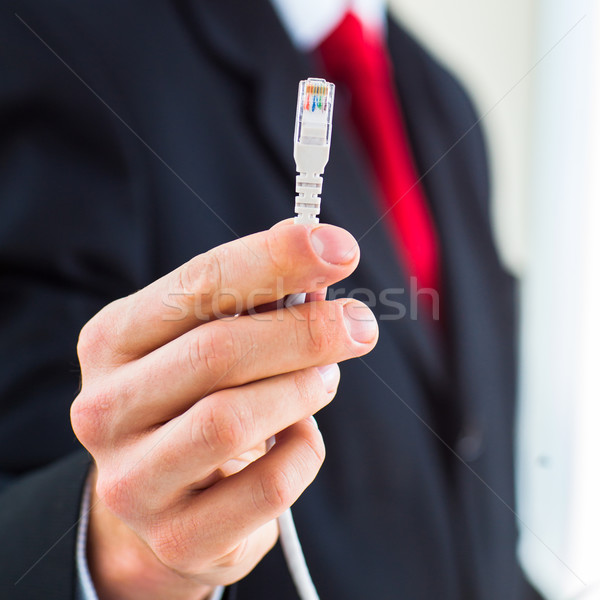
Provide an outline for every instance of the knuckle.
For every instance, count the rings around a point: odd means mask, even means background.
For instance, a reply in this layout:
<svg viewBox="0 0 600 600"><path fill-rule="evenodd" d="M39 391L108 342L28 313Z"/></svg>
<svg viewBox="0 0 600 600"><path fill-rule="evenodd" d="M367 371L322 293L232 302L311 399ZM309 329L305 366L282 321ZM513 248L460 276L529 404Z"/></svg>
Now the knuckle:
<svg viewBox="0 0 600 600"><path fill-rule="evenodd" d="M158 560L171 570L175 571L182 574L191 571L190 558L190 541L192 537L189 532L180 519L175 518L167 520L156 525L150 530L148 542Z"/></svg>
<svg viewBox="0 0 600 600"><path fill-rule="evenodd" d="M237 346L235 337L230 328L221 323L215 322L198 329L198 335L193 338L188 347L187 360L193 371L202 376L209 375L215 378L219 378L235 364L237 353Z"/></svg>
<svg viewBox="0 0 600 600"><path fill-rule="evenodd" d="M211 297L221 289L223 276L222 267L222 263L217 249L213 249L185 263L177 272L177 286L181 292L200 292L204 295Z"/></svg>
<svg viewBox="0 0 600 600"><path fill-rule="evenodd" d="M91 361L100 348L105 345L107 336L105 330L104 321L102 312L100 312L84 325L80 332L77 344L77 353L82 366Z"/></svg>
<svg viewBox="0 0 600 600"><path fill-rule="evenodd" d="M230 456L235 454L236 450L242 447L246 436L246 431L249 425L247 416L240 414L240 410L231 402L227 401L225 393L218 393L198 405L199 410L194 413L192 425L192 444L203 448L220 456Z"/></svg>
<svg viewBox="0 0 600 600"><path fill-rule="evenodd" d="M109 421L109 415L113 406L113 402L111 396L105 393L93 393L81 392L71 405L70 414L72 428L76 436L85 447L94 447L103 436Z"/></svg>
<svg viewBox="0 0 600 600"><path fill-rule="evenodd" d="M319 431L313 428L305 438L304 451L302 455L302 460L307 471L315 476L322 465L325 459L326 451L323 438Z"/></svg>
<svg viewBox="0 0 600 600"><path fill-rule="evenodd" d="M101 365L106 367L115 366L125 361L130 357L120 349L119 341L122 337L122 330L125 324L130 322L134 316L132 308L134 304L128 297L116 300L106 306L84 325L79 334L77 345L77 352L83 375L91 368Z"/></svg>
<svg viewBox="0 0 600 600"><path fill-rule="evenodd" d="M192 291L195 280L196 279L195 274L199 269L198 263L203 256L191 260L181 266L181 268L177 270L175 280L175 288L176 292L186 293Z"/></svg>
<svg viewBox="0 0 600 600"><path fill-rule="evenodd" d="M223 554L214 562L214 566L225 569L233 568L241 564L246 561L249 553L249 542L248 538L244 538L239 544L228 550Z"/></svg>
<svg viewBox="0 0 600 600"><path fill-rule="evenodd" d="M258 490L254 497L254 503L259 510L268 513L280 513L291 505L295 499L294 487L292 481L285 470L281 468L275 468L260 476L258 484Z"/></svg>
<svg viewBox="0 0 600 600"><path fill-rule="evenodd" d="M268 258L275 275L280 276L288 274L298 266L298 261L294 258L296 254L288 251L289 243L289 233L288 228L277 228L270 231L266 239L266 250Z"/></svg>
<svg viewBox="0 0 600 600"><path fill-rule="evenodd" d="M96 486L96 491L98 496L110 511L121 518L126 518L132 516L131 509L135 504L133 500L133 491L129 475L118 476L109 474L99 470Z"/></svg>
<svg viewBox="0 0 600 600"><path fill-rule="evenodd" d="M312 406L317 395L317 392L314 385L312 385L313 379L312 374L309 370L298 371L293 373L293 383L296 393L301 405L307 407Z"/></svg>
<svg viewBox="0 0 600 600"><path fill-rule="evenodd" d="M304 344L310 354L322 355L326 353L331 346L333 341L333 335L327 319L322 311L317 311L304 322L298 320L298 327L305 327L301 334L304 339Z"/></svg>

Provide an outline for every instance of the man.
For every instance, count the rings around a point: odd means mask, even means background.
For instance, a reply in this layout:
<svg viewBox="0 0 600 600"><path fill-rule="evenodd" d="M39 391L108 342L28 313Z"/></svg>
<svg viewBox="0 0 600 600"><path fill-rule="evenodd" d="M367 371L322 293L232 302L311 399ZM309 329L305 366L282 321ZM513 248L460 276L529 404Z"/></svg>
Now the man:
<svg viewBox="0 0 600 600"><path fill-rule="evenodd" d="M353 290L370 290L378 300L372 307L379 322L379 343L370 356L341 365L338 400L317 415L329 455L317 479L293 507L308 564L322 598L521 599L528 593L515 559L516 530L512 512L513 284L500 267L490 235L485 153L473 110L457 83L393 22L387 22L387 39L411 147L438 239L442 321L419 314L418 297L410 299L410 274L380 203L362 138L352 124L352 92L340 85L322 215L325 226L310 229L275 223L291 215L291 140L297 81L323 69L315 57L291 42L293 14L282 2L103 1L25 0L14 10L3 7L1 111L3 126L1 249L4 297L1 447L5 489L1 498L3 595L12 598L71 598L97 592L100 598L207 598L222 591L235 598L296 598L280 549L268 552L278 536L274 520L309 484L323 461L323 441L309 416L330 403L338 383L337 363L372 350L378 334L371 312L355 300L343 299ZM101 309L80 335L81 390L71 409L74 431L94 458L94 467L77 445L68 424L68 410L79 382L74 351L79 329ZM274 311L274 300L305 289L313 302L289 311ZM76 567L76 538L86 543L91 582L82 551ZM323 287L336 284L337 301L323 302ZM278 432L277 445L265 455L264 440Z"/></svg>

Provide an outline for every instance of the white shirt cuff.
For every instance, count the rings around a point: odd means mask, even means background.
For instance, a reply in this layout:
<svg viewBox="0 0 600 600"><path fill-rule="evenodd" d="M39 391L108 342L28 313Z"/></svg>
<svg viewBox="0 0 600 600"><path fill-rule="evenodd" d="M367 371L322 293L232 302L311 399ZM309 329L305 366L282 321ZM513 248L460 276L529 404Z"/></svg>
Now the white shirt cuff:
<svg viewBox="0 0 600 600"><path fill-rule="evenodd" d="M80 517L77 534L76 545L76 559L77 581L76 600L98 600L98 596L93 583L89 570L87 560L86 550L90 508L91 484L88 478L84 491L81 504ZM225 588L220 586L215 590L208 600L222 600Z"/></svg>

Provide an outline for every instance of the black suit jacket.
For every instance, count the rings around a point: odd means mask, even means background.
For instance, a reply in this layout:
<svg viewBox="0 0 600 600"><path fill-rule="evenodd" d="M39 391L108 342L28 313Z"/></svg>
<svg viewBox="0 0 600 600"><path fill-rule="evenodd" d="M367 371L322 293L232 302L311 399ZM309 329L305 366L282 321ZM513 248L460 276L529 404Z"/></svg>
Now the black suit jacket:
<svg viewBox="0 0 600 600"><path fill-rule="evenodd" d="M197 254L225 241L265 228L292 214L294 171L291 142L298 79L319 75L319 65L293 48L267 0L248 2L188 0L25 0L16 4L3 0L0 28L0 196L1 331L0 348L0 466L5 490L0 498L0 597L13 599L72 598L74 537L87 461L70 430L67 411L79 385L75 345L80 326L107 302L134 291ZM348 127L344 89L338 90L331 158L326 170L322 219L349 229L360 241L363 259L355 274L337 288L397 291L373 307L381 320L380 344L368 357L343 365L338 399L318 416L329 454L319 477L293 508L309 566L323 599L517 600L525 597L525 586L515 558L516 531L513 507L514 285L499 263L490 232L486 156L475 112L458 83L397 25L389 22L389 43L411 142L441 240L443 322L436 332L423 319L397 318L399 302L408 307L409 285L372 192L364 155ZM236 589L238 600L295 597L281 554L277 548Z"/></svg>

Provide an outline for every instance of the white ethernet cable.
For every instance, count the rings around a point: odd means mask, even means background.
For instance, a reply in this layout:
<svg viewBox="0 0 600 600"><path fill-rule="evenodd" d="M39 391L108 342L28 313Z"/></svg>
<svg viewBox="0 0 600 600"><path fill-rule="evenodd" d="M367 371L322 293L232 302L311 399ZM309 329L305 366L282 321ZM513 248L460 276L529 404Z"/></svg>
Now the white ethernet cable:
<svg viewBox="0 0 600 600"><path fill-rule="evenodd" d="M294 157L298 174L296 178L296 190L297 194L295 208L296 215L295 224L314 224L319 222L318 215L320 211L320 197L323 182L322 175L329 158L335 85L322 79L310 78L299 83L294 140Z"/></svg>
<svg viewBox="0 0 600 600"><path fill-rule="evenodd" d="M311 78L299 82L299 87L294 139L294 157L298 174L296 178L295 224L314 224L319 222L320 204L324 169L329 158L335 85L322 79ZM299 596L301 600L320 600L311 578L293 520L291 509L287 509L278 519L280 534L280 542L289 570ZM283 305L288 307L304 303L306 294L289 294ZM272 437L269 446L275 443Z"/></svg>
<svg viewBox="0 0 600 600"><path fill-rule="evenodd" d="M294 157L298 174L296 177L295 224L314 224L319 223L320 204L324 170L329 158L335 89L334 84L318 78L310 78L299 83L294 139ZM285 306L291 306L304 303L306 294L292 294L286 299Z"/></svg>

